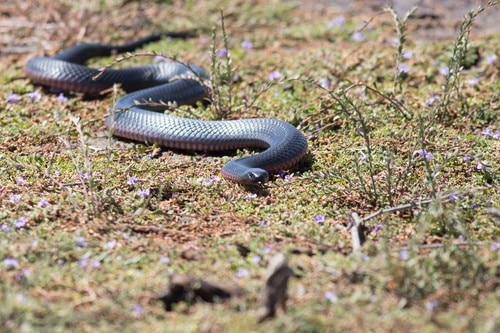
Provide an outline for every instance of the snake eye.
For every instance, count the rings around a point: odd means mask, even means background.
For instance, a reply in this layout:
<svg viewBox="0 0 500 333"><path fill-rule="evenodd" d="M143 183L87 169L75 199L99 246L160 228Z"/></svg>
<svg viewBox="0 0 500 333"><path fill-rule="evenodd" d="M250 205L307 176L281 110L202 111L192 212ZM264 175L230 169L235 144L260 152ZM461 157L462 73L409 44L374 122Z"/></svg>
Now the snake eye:
<svg viewBox="0 0 500 333"><path fill-rule="evenodd" d="M253 168L253 169L248 170L244 176L242 177L242 181L247 184L252 185L257 185L265 183L269 180L269 177L268 172L262 169L257 168Z"/></svg>

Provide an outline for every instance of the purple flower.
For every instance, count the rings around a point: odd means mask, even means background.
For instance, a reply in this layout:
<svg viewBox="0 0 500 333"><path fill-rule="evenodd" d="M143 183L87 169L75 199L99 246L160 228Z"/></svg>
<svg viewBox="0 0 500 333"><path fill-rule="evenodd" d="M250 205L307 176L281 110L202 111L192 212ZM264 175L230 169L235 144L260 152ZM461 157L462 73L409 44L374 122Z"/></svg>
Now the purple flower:
<svg viewBox="0 0 500 333"><path fill-rule="evenodd" d="M248 196L248 199L252 200L256 198L257 196L257 194L255 193L248 193L247 198Z"/></svg>
<svg viewBox="0 0 500 333"><path fill-rule="evenodd" d="M472 161L473 157L469 155L465 155L463 158L465 162L470 163Z"/></svg>
<svg viewBox="0 0 500 333"><path fill-rule="evenodd" d="M448 66L444 66L439 69L440 74L444 76L448 76L450 71Z"/></svg>
<svg viewBox="0 0 500 333"><path fill-rule="evenodd" d="M419 149L414 152L414 155L418 155L423 159L428 161L432 159L433 157L432 153L428 152L427 151L423 149Z"/></svg>
<svg viewBox="0 0 500 333"><path fill-rule="evenodd" d="M259 255L255 254L252 258L252 261L257 264L261 261L262 257Z"/></svg>
<svg viewBox="0 0 500 333"><path fill-rule="evenodd" d="M500 242L495 242L490 245L490 250L497 251L495 250L500 250Z"/></svg>
<svg viewBox="0 0 500 333"><path fill-rule="evenodd" d="M245 50L248 51L252 49L253 47L253 43L247 40L243 40L241 43L241 47Z"/></svg>
<svg viewBox="0 0 500 333"><path fill-rule="evenodd" d="M138 189L137 193L139 193L137 194L145 199L147 199L150 195L150 189L148 188L144 190L140 189Z"/></svg>
<svg viewBox="0 0 500 333"><path fill-rule="evenodd" d="M331 83L329 79L325 77L323 77L318 80L318 84L323 88L325 89L329 89Z"/></svg>
<svg viewBox="0 0 500 333"><path fill-rule="evenodd" d="M2 224L0 227L0 231L1 230L4 232L9 232L11 231L11 227L10 226L6 224Z"/></svg>
<svg viewBox="0 0 500 333"><path fill-rule="evenodd" d="M400 39L398 38L393 38L390 40L390 44L394 47L399 47L400 43Z"/></svg>
<svg viewBox="0 0 500 333"><path fill-rule="evenodd" d="M22 197L22 195L20 194L16 194L12 195L9 201L12 203L18 203Z"/></svg>
<svg viewBox="0 0 500 333"><path fill-rule="evenodd" d="M399 255L400 259L404 260L408 260L409 258L409 253L407 249L402 249L399 253Z"/></svg>
<svg viewBox="0 0 500 333"><path fill-rule="evenodd" d="M22 184L23 186L26 182L25 180L22 176L18 176L16 179L16 184L21 186Z"/></svg>
<svg viewBox="0 0 500 333"><path fill-rule="evenodd" d="M161 264L168 264L170 262L170 258L167 256L162 256L164 255L160 256L159 260Z"/></svg>
<svg viewBox="0 0 500 333"><path fill-rule="evenodd" d="M430 97L426 100L425 105L429 107L430 106L434 104L438 99L439 101L439 96L437 94L431 93Z"/></svg>
<svg viewBox="0 0 500 333"><path fill-rule="evenodd" d="M439 301L436 299L434 300L428 301L425 303L425 307L428 311L432 311L433 310L439 305Z"/></svg>
<svg viewBox="0 0 500 333"><path fill-rule="evenodd" d="M482 161L479 161L476 166L476 168L477 170L481 170L486 169L489 165L486 163Z"/></svg>
<svg viewBox="0 0 500 333"><path fill-rule="evenodd" d="M20 229L26 226L27 219L24 217L19 217L16 221L14 225L16 229Z"/></svg>
<svg viewBox="0 0 500 333"><path fill-rule="evenodd" d="M80 236L75 239L76 242L78 247L86 247L88 246L88 242L86 241L84 237Z"/></svg>
<svg viewBox="0 0 500 333"><path fill-rule="evenodd" d="M265 227L267 223L265 220L261 220L259 223L260 228L261 227Z"/></svg>
<svg viewBox="0 0 500 333"><path fill-rule="evenodd" d="M56 99L58 102L62 103L66 103L68 102L68 98L61 92Z"/></svg>
<svg viewBox="0 0 500 333"><path fill-rule="evenodd" d="M355 31L351 36L352 39L357 42L361 42L365 40L364 34L360 31Z"/></svg>
<svg viewBox="0 0 500 333"><path fill-rule="evenodd" d="M467 84L471 85L473 86L478 85L479 81L480 80L476 77L475 77L473 78L472 78L468 80L467 79Z"/></svg>
<svg viewBox="0 0 500 333"><path fill-rule="evenodd" d="M319 224L323 224L325 221L325 217L327 216L323 215L316 215L314 219L315 221L315 223Z"/></svg>
<svg viewBox="0 0 500 333"><path fill-rule="evenodd" d="M130 185L136 185L138 181L138 178L134 176L130 176L127 181L127 184Z"/></svg>
<svg viewBox="0 0 500 333"><path fill-rule="evenodd" d="M455 194L450 194L449 197L450 202L454 202L460 199L459 196L458 196Z"/></svg>
<svg viewBox="0 0 500 333"><path fill-rule="evenodd" d="M409 72L409 65L402 63L398 65L398 69L397 69L399 74L408 74Z"/></svg>
<svg viewBox="0 0 500 333"><path fill-rule="evenodd" d="M342 16L337 16L327 23L327 27L330 28L337 26L342 26L344 25L346 21L344 17Z"/></svg>
<svg viewBox="0 0 500 333"><path fill-rule="evenodd" d="M89 180L91 177L90 173L78 172L78 176L83 180L86 181L84 180Z"/></svg>
<svg viewBox="0 0 500 333"><path fill-rule="evenodd" d="M80 268L84 268L88 266L90 260L87 258L82 258L78 260L79 266Z"/></svg>
<svg viewBox="0 0 500 333"><path fill-rule="evenodd" d="M32 92L27 94L30 99L34 102L39 101L41 98L41 94L37 91Z"/></svg>
<svg viewBox="0 0 500 333"><path fill-rule="evenodd" d="M48 206L48 202L46 198L42 198L38 203L37 206L41 208L46 208Z"/></svg>
<svg viewBox="0 0 500 333"><path fill-rule="evenodd" d="M375 233L382 230L383 228L384 227L380 224L377 224L376 226L372 228L371 232L374 233Z"/></svg>
<svg viewBox="0 0 500 333"><path fill-rule="evenodd" d="M494 139L500 139L500 130L496 130L493 136Z"/></svg>
<svg viewBox="0 0 500 333"><path fill-rule="evenodd" d="M360 152L359 160L360 162L364 162L365 161L367 156L362 152Z"/></svg>
<svg viewBox="0 0 500 333"><path fill-rule="evenodd" d="M489 128L485 128L487 129L483 129L481 132L481 134L485 135L486 136L492 137L493 135L493 131Z"/></svg>
<svg viewBox="0 0 500 333"><path fill-rule="evenodd" d="M19 267L19 263L17 259L13 258L7 258L3 260L3 264L9 268L11 268L9 267L15 268Z"/></svg>
<svg viewBox="0 0 500 333"><path fill-rule="evenodd" d="M144 313L144 308L139 304L135 304L132 311L134 315L140 315Z"/></svg>
<svg viewBox="0 0 500 333"><path fill-rule="evenodd" d="M272 81L276 81L280 79L281 79L281 75L279 71L275 70L273 71L269 74L269 80Z"/></svg>
<svg viewBox="0 0 500 333"><path fill-rule="evenodd" d="M249 273L248 269L244 268L240 268L236 274L236 277L240 279L245 277L249 275Z"/></svg>
<svg viewBox="0 0 500 333"><path fill-rule="evenodd" d="M331 303L336 303L338 301L338 297L336 293L332 291L328 291L324 293L324 297Z"/></svg>
<svg viewBox="0 0 500 333"><path fill-rule="evenodd" d="M490 65L495 63L497 59L497 58L496 54L493 54L485 58L487 64L491 64Z"/></svg>
<svg viewBox="0 0 500 333"><path fill-rule="evenodd" d="M215 184L213 183L218 183L220 181L220 177L219 177L215 175L211 175L210 178L206 178L204 181L204 184L206 185Z"/></svg>
<svg viewBox="0 0 500 333"><path fill-rule="evenodd" d="M413 53L413 51L411 50L404 50L402 54L402 58L406 59L410 59L412 57Z"/></svg>
<svg viewBox="0 0 500 333"><path fill-rule="evenodd" d="M223 48L217 51L217 57L221 58L222 59L227 58L228 54L228 50L225 48Z"/></svg>
<svg viewBox="0 0 500 333"><path fill-rule="evenodd" d="M107 242L106 243L106 249L111 250L116 246L117 242L116 240L111 240Z"/></svg>
<svg viewBox="0 0 500 333"><path fill-rule="evenodd" d="M7 97L7 102L12 103L17 103L21 101L21 97L19 95L15 94L12 94Z"/></svg>

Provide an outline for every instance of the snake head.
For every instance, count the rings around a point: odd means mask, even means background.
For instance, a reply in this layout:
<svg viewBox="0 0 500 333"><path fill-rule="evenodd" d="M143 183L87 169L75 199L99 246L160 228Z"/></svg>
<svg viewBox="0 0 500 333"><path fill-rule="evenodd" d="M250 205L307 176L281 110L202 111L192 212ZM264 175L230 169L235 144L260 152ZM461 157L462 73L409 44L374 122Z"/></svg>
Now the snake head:
<svg viewBox="0 0 500 333"><path fill-rule="evenodd" d="M240 180L243 184L252 185L260 185L265 183L269 180L269 176L267 171L259 168L254 168L250 169L242 176Z"/></svg>

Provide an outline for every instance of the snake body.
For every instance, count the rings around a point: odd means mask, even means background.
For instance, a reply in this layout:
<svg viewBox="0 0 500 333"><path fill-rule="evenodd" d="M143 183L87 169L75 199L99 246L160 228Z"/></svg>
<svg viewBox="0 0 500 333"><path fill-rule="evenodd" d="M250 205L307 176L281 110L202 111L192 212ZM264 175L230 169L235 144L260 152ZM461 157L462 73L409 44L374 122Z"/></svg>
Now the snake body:
<svg viewBox="0 0 500 333"><path fill-rule="evenodd" d="M303 134L290 124L281 120L263 118L216 121L205 121L173 116L159 112L167 108L166 104L173 103L179 105L196 103L207 96L207 89L196 77L208 76L200 67L193 65L185 65L174 62L166 62L123 69L108 69L102 72L84 65L85 61L93 57L102 56L131 51L146 43L159 39L162 35L152 35L127 44L119 45L90 44L86 43L71 47L51 57L39 57L31 59L25 67L25 73L34 83L64 91L82 92L88 95L96 95L118 83L128 94L117 100L106 119L106 126L112 130L113 135L143 142L154 143L170 148L203 151L223 151L241 148L260 148L265 150L254 155L230 161L222 169L222 174L225 178L239 183L253 185L266 183L269 179L269 173L276 173L291 167L301 160L307 150L307 141Z"/></svg>

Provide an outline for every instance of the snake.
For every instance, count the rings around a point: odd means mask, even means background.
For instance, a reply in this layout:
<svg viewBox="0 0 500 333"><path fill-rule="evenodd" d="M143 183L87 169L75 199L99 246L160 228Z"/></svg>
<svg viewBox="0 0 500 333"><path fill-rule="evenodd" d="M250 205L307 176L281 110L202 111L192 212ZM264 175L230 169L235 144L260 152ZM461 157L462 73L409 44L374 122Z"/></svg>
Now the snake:
<svg viewBox="0 0 500 333"><path fill-rule="evenodd" d="M127 93L116 101L106 117L105 124L114 136L150 144L156 144L168 148L190 151L221 152L246 148L258 149L256 154L231 160L222 167L221 173L224 178L244 185L261 185L269 181L271 174L276 174L295 166L306 154L308 146L306 137L295 127L287 122L272 118L247 118L228 120L199 120L171 115L165 112L169 107L183 105L193 105L207 98L210 91L203 82L209 75L199 66L172 61L117 69L108 68L104 70L88 67L86 63L90 58L114 55L135 50L147 43L159 40L166 34L154 34L120 45L92 43L80 43L63 50L52 56L41 56L30 59L24 68L25 74L34 84L50 88L56 91L82 93L88 96L96 96L117 84ZM182 35L170 34L169 37L186 37Z"/></svg>

